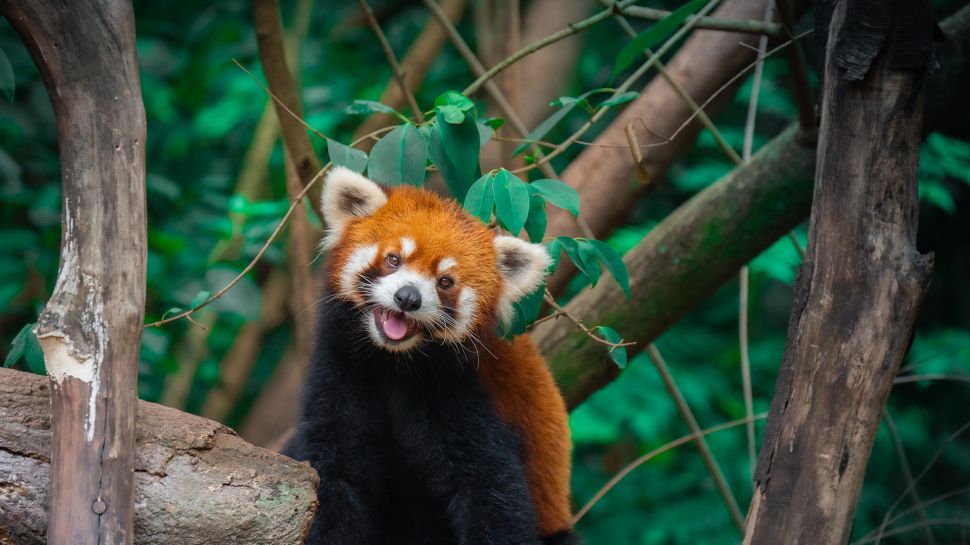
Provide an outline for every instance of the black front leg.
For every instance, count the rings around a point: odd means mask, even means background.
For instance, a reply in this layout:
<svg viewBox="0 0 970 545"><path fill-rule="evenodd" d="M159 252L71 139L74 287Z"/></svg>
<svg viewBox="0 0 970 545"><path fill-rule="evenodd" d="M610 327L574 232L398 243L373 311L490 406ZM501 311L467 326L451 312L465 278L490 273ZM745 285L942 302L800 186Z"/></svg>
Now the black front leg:
<svg viewBox="0 0 970 545"><path fill-rule="evenodd" d="M499 419L490 401L475 375L470 373L402 386L390 396L390 408L395 436L408 463L421 473L428 483L430 492L444 505L459 545L538 545L536 514L531 500L517 438Z"/></svg>
<svg viewBox="0 0 970 545"><path fill-rule="evenodd" d="M384 507L388 441L382 397L362 378L339 368L329 368L324 365L311 370L302 419L294 440L293 451L296 459L308 461L319 474L320 482L317 491L319 505L306 545L383 545L381 513Z"/></svg>

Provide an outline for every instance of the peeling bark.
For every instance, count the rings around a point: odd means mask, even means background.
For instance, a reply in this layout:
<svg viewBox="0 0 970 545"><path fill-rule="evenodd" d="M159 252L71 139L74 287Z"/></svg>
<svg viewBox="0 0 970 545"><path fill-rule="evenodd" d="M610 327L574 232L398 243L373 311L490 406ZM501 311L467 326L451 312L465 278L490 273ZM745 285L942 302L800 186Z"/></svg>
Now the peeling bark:
<svg viewBox="0 0 970 545"><path fill-rule="evenodd" d="M209 545L213 543L288 545L303 543L316 506L316 473L307 465L246 443L228 428L218 423L151 403L139 402L137 426L135 430L134 483L134 542L143 545ZM47 542L51 444L48 383L43 377L0 368L0 544L39 545Z"/></svg>
<svg viewBox="0 0 970 545"><path fill-rule="evenodd" d="M932 256L921 255L915 247L918 218L917 173L923 111L922 70L894 71L897 52L885 44L876 47L869 39L857 40L855 54L848 51L859 26L852 23L864 1L838 3L833 13L828 40L815 187L807 255L799 273L785 354L775 391L755 478L758 485L748 518L745 544L808 543L823 545L840 545L849 541L856 504L882 411L900 364L907 351L932 268ZM893 22L886 35L913 24L930 26L925 19L902 16L908 8L899 4L881 15ZM842 63L847 55L857 57L858 63Z"/></svg>
<svg viewBox="0 0 970 545"><path fill-rule="evenodd" d="M51 544L121 544L132 542L133 450L138 355L145 299L146 228L144 147L146 131L135 49L134 17L130 3L119 0L104 1L80 0L67 8L60 2L2 0L0 10L22 38L39 69L50 94L58 124L63 186L61 258L55 290L39 317L35 331L42 347L52 389L50 408L53 418L51 508L47 534Z"/></svg>

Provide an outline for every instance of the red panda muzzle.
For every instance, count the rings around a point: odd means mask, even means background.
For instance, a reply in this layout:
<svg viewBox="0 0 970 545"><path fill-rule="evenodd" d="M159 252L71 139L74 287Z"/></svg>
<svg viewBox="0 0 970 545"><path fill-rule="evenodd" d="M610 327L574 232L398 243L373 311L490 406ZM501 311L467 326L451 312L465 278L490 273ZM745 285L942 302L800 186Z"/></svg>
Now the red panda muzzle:
<svg viewBox="0 0 970 545"><path fill-rule="evenodd" d="M375 311L375 321L380 331L388 338L393 341L400 341L411 336L417 331L414 322L408 319L404 314L387 309L380 308Z"/></svg>

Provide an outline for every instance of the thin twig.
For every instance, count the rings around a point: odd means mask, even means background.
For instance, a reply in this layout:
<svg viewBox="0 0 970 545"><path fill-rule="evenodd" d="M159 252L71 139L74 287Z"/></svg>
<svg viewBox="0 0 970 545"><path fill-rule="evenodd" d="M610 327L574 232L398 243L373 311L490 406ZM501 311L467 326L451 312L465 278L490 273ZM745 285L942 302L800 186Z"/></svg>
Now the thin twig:
<svg viewBox="0 0 970 545"><path fill-rule="evenodd" d="M422 123L424 119L422 111L418 105L413 93L407 85L405 81L405 75L400 65L396 56L378 22L372 10L365 0L357 0L369 25L376 36L392 69L394 77L407 101L417 123Z"/></svg>
<svg viewBox="0 0 970 545"><path fill-rule="evenodd" d="M303 188L293 201L277 226L251 261L240 273L225 286L199 304L174 316L162 319L152 323L145 324L145 327L157 327L189 316L220 298L233 287L247 274L254 268L269 247L280 234L296 208L301 205L310 190L322 176L331 167L332 161L320 169L317 173ZM385 127L365 135L353 142L350 146L355 146L373 135L392 130L395 127Z"/></svg>
<svg viewBox="0 0 970 545"><path fill-rule="evenodd" d="M953 517L952 519L933 519L894 528L881 534L881 537L887 537L907 532L929 526L944 525L957 526L963 528L970 527L970 521ZM864 545L870 543L879 543L879 539L871 538L854 542L853 545Z"/></svg>
<svg viewBox="0 0 970 545"><path fill-rule="evenodd" d="M610 7L576 23L572 23L563 29L525 46L491 68L481 73L476 80L464 89L463 93L470 96L475 93L499 73L521 59L549 45L582 31L611 16L615 13L615 9L622 9L636 2L636 0L624 0L616 3L616 8Z"/></svg>
<svg viewBox="0 0 970 545"><path fill-rule="evenodd" d="M656 66L659 74L664 78L677 94L698 117L702 124L712 133L718 146L737 164L741 162L741 158L725 139L719 130L707 114L703 111L686 91L680 83L670 76L664 64L658 60ZM616 19L618 23L630 37L636 37L636 32L623 15L617 15ZM648 57L654 55L649 49L644 52Z"/></svg>
<svg viewBox="0 0 970 545"><path fill-rule="evenodd" d="M700 436L701 430L693 413L682 394L659 351L654 343L650 343L647 347L647 353L654 364L670 396L674 402L679 413L692 433L699 436L693 440L714 482L717 489L730 513L732 520L740 533L744 534L744 517L718 463L704 438ZM751 415L747 415L745 420L752 424Z"/></svg>
<svg viewBox="0 0 970 545"><path fill-rule="evenodd" d="M664 453L691 441L704 437L713 433L742 425L751 420L761 420L767 417L767 413L762 413L757 415L724 423L698 432L689 434L667 443L641 456L626 466L599 489L594 495L573 517L572 524L576 523L586 515L593 506L597 503L624 478L639 466Z"/></svg>
<svg viewBox="0 0 970 545"><path fill-rule="evenodd" d="M481 62L467 44L440 6L433 0L424 0L425 4L446 31L453 45L468 65L472 72L479 76L487 72ZM524 137L530 132L502 92L494 82L485 80L484 85L486 91L514 128ZM558 178L557 174L550 166L542 168L544 174L551 178ZM536 154L541 154L541 150L536 146L531 146Z"/></svg>
<svg viewBox="0 0 970 545"><path fill-rule="evenodd" d="M697 20L696 18L686 22L681 28L670 37L666 41L658 50L615 90L612 96L615 97L625 92L651 68L655 65L666 52L685 35L692 30ZM531 165L512 171L516 173L524 172L541 166L562 153L596 123L610 109L607 105L596 110L589 120L585 123L574 133L554 149ZM719 0L711 0L697 13L702 14L709 13L718 4ZM688 119L692 119L697 115L695 111Z"/></svg>
<svg viewBox="0 0 970 545"><path fill-rule="evenodd" d="M241 64L236 58L231 61L242 70L268 94L274 102L282 108L292 117L303 125L309 130L321 138L327 140L329 137L308 124L303 118L294 112L282 101L264 84L250 71Z"/></svg>
<svg viewBox="0 0 970 545"><path fill-rule="evenodd" d="M700 18L695 27L699 29L718 30L749 34L760 34L779 39L789 37L782 26L776 23L744 19L726 19L715 17L706 16ZM659 9L637 6L631 6L619 10L625 15L653 21L657 21L668 17L672 12Z"/></svg>
<svg viewBox="0 0 970 545"><path fill-rule="evenodd" d="M915 510L920 521L926 522L928 518L918 493L914 479L904 447L893 418L884 406L883 413L883 417L901 467L904 481L910 491L910 496L913 501ZM925 527L927 543L931 545L935 543L931 527Z"/></svg>
<svg viewBox="0 0 970 545"><path fill-rule="evenodd" d="M907 375L898 377L894 380L894 384L900 384L926 381L943 380L970 383L970 375L950 374L917 374L915 375Z"/></svg>
<svg viewBox="0 0 970 545"><path fill-rule="evenodd" d="M749 348L749 322L748 317L750 270L746 263L741 267L739 275L739 346L742 380L742 392L746 415L753 415L753 394ZM757 61L752 81L752 87L745 124L741 159L745 162L750 161L752 153L758 102L763 75L764 57L767 47L768 36L763 35L758 38ZM756 486L754 479L756 464L756 443L754 423L750 422L746 428L748 456L752 487ZM771 3L765 3L764 22L770 22L772 15Z"/></svg>
<svg viewBox="0 0 970 545"><path fill-rule="evenodd" d="M576 325L579 329L593 340L610 348L611 350L616 348L634 345L637 342L625 342L621 341L617 343L609 341L604 338L597 335L580 320L556 302L550 292L546 288L544 296L544 301L555 310L558 315L566 317Z"/></svg>
<svg viewBox="0 0 970 545"><path fill-rule="evenodd" d="M817 138L817 132L815 108L815 99L808 73L808 66L803 52L800 47L793 47L786 50L786 59L788 63L793 93L798 110L799 138L801 142L814 142ZM791 0L775 0L779 17L785 33L789 37L793 36L795 20Z"/></svg>

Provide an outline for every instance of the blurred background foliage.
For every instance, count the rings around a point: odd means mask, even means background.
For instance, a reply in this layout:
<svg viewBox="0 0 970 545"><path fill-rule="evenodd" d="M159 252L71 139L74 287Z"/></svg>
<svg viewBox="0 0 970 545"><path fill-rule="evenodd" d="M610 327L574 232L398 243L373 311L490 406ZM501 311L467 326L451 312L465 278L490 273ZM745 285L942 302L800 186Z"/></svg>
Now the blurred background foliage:
<svg viewBox="0 0 970 545"><path fill-rule="evenodd" d="M231 62L234 58L262 79L248 1L230 0L210 4L135 1L142 89L148 120L147 165L149 236L147 321L153 321L223 286L252 259L287 207L283 151L278 138L264 164L247 165L244 161L268 102L263 89ZM970 494L970 433L951 438L970 416L970 143L934 133L921 145L919 250L936 253L936 269L903 374L926 378L896 385L887 406L913 474L933 463L916 488L923 502L951 494L925 507L928 518L965 520ZM8 364L43 373L42 362L31 335L17 335L33 322L53 287L58 265L61 207L56 124L40 75L7 22L0 20L0 48L16 77L12 99L0 98L0 337L1 353L22 342L22 355ZM738 535L695 449L688 444L659 456L633 472L592 509L577 526L589 544L738 543ZM286 243L278 240L242 283L196 317L199 327L184 320L144 331L139 372L139 396L199 413L222 378L220 367L244 326L260 317L260 302L276 265L286 265ZM614 474L637 457L688 432L650 362L641 353L619 379L573 411L575 499L581 506ZM362 118L343 113L354 99L377 99L391 74L381 50L354 3L317 2L300 50L300 76L307 123L346 144ZM737 324L738 283L731 281L657 341L702 428L743 417ZM750 345L756 413L768 410L782 353L799 255L785 238L751 262ZM705 131L658 191L646 198L608 241L620 252L627 251L677 206L733 168L732 164ZM876 439L853 535L855 541L877 526L905 489L904 466L885 423ZM222 419L230 426L243 426L252 406L292 342L294 321L289 317L272 324L263 336L253 368ZM586 32L581 53L564 96L610 85L611 66L627 39L610 20ZM772 58L766 61L754 149L778 133L796 115L784 61ZM713 434L708 439L743 510L752 494L744 429L739 427ZM393 49L403 53L428 18L420 2L373 2ZM451 46L443 48L416 96L424 109L445 89L461 89L474 78ZM744 118L752 86L749 79L715 121L733 148L742 148ZM544 139L559 142L588 119L587 114L577 108ZM952 543L965 537L966 528L935 526L932 534L937 543ZM884 539L884 543L925 542L929 534L919 530ZM472 44L477 39L474 24L465 16L458 28ZM553 163L560 171L581 149L576 145ZM913 499L907 495L892 514L909 511ZM313 320L313 308L294 313L297 321ZM939 12L945 15L960 3L940 1ZM650 1L651 7L676 8L676 1ZM244 196L239 185L246 176L256 180ZM590 140L612 117L607 115L585 139ZM282 2L284 16L294 13L294 2ZM314 140L321 157L326 158L326 142ZM807 232L803 224L795 233L804 246ZM919 521L911 511L897 526ZM802 47L813 52L810 37Z"/></svg>

